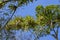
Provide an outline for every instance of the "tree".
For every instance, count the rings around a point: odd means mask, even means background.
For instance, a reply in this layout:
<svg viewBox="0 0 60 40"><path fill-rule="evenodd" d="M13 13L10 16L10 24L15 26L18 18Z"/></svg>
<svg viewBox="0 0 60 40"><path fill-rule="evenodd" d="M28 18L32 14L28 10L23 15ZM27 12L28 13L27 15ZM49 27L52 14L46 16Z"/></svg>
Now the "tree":
<svg viewBox="0 0 60 40"><path fill-rule="evenodd" d="M37 24L33 17L29 16L24 17L26 18L20 17L16 17L13 19L7 24L5 29L9 31L14 30L20 30L21 29L23 31L30 31L28 30L35 28L33 27L37 26Z"/></svg>
<svg viewBox="0 0 60 40"><path fill-rule="evenodd" d="M7 30L11 30L14 29L14 30L19 30L19 29L22 29L22 30L29 30L31 28L32 29L38 24L36 22L33 17L30 16L26 16L24 19L23 17L16 17L8 23L6 27ZM10 26L10 27L9 26ZM10 28L10 29L9 29Z"/></svg>
<svg viewBox="0 0 60 40"><path fill-rule="evenodd" d="M11 19L13 16L17 8L30 2L30 1L33 2L33 0L6 0L6 1L4 0L4 1L0 1L0 8L1 10L6 10L4 7L6 7L6 6L8 3L11 3L8 6L10 8L8 10L9 10L8 12L5 12L3 11L4 12L2 17L2 11L0 11L1 15L0 15L0 33L1 35L0 35L0 39L3 40L5 38L3 37L4 32L7 32L5 30L6 27L9 31L10 29L23 29L26 30L26 29L30 29L31 28L34 29L34 31L36 34L38 39L40 36L47 35L48 34L49 35L49 34L54 37L55 39L58 40L58 30L60 28L60 5L50 5L50 6L43 7L43 6L38 6L36 7L36 12L38 13L36 15L37 17L35 21L32 17L28 16L24 19L24 18L17 18L15 20L20 20L18 22L13 21L14 24L12 25L12 24L7 25L8 23ZM54 32L54 34L50 34L51 31L53 31ZM13 4L17 2L17 5ZM8 13L10 11L11 13ZM16 24L16 26L14 26ZM56 31L55 29L57 29ZM5 17L7 17L5 18ZM12 27L13 26L13 28ZM18 26L16 27L16 26ZM11 15L10 15L11 14ZM8 16L8 17L7 16ZM7 27L8 26L8 27ZM14 27L15 27L15 28ZM38 36L39 35L39 36Z"/></svg>
<svg viewBox="0 0 60 40"><path fill-rule="evenodd" d="M60 20L59 22L60 18L60 15L59 17L60 13L60 5L52 5L44 7L39 5L39 6L36 7L36 9L37 15L36 13L38 24L42 27L42 31L40 35L42 34L42 33L46 35L46 34L49 35L53 36L56 40L58 40L58 31L60 27ZM55 33L53 34L49 33L52 31ZM38 30L39 30L39 29L38 28ZM57 30L56 31L56 29L57 29Z"/></svg>
<svg viewBox="0 0 60 40"><path fill-rule="evenodd" d="M58 40L58 31L60 27L60 5L50 5L50 6L46 6L46 7L41 6L40 5L36 7L36 19L34 19L33 17L30 16L27 16L24 18L21 17L19 18L19 17L17 17L15 19L13 19L14 20L8 23L7 27L6 28L7 30L11 30L14 29L14 30L22 29L22 30L29 30L29 29L33 29L34 32L33 33L35 33L37 36L36 36L35 40L38 40L40 36L49 35L53 36L56 40ZM54 32L54 34L51 34L50 32L53 31ZM16 23L19 23L16 25ZM12 23L11 25L10 23ZM15 24L14 26L13 24ZM9 27L10 26L10 27ZM10 29L9 28L10 28ZM17 28L17 29L16 29Z"/></svg>
<svg viewBox="0 0 60 40"><path fill-rule="evenodd" d="M3 32L2 31L6 32L4 30L5 30L5 28L8 22L11 20L12 17L12 18L17 8L23 5L28 4L29 2L33 2L33 0L2 0L2 1L0 1L0 8L1 10L7 10L5 8L8 5L9 9L8 9L10 11L10 13L8 13L6 12L6 13L3 13L3 16L1 12L2 17L0 17L0 34L1 34L1 37L0 38L1 40L3 40ZM17 5L13 4L17 2ZM7 18L5 18L6 16ZM5 12L3 11L3 12ZM12 13L12 12L14 12ZM9 4L9 5L8 4ZM10 14L11 14L11 15ZM8 16L8 17L7 17Z"/></svg>
<svg viewBox="0 0 60 40"><path fill-rule="evenodd" d="M11 4L10 3L9 7L12 11L13 9L14 11L10 18L8 19L10 20L14 14L17 8L23 5L23 4L27 4L29 1L33 2L33 0L5 0L7 1L2 1L0 2L1 6L0 8L2 8L6 3L10 2ZM15 4L12 3L14 3L17 2L18 3L17 7ZM5 25L9 22L8 20ZM7 14L6 12L5 16Z"/></svg>

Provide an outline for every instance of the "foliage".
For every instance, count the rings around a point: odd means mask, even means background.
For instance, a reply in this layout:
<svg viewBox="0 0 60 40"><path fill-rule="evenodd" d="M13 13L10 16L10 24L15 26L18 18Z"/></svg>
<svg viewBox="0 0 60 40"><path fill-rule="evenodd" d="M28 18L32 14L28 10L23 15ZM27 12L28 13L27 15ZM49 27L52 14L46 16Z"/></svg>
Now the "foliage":
<svg viewBox="0 0 60 40"><path fill-rule="evenodd" d="M59 17L60 13L60 5L52 5L44 7L42 6L37 6L36 9L37 14L36 12L37 19L41 27L42 25L43 27L43 31L42 29L43 33L44 33L52 35L55 39L56 37L56 40L58 40L58 30L60 27L59 28L60 24L60 20L59 22L60 18L60 15ZM53 33L55 34L50 34L51 31L55 32ZM55 28L57 28L56 32L55 29ZM42 10L42 11L41 12L41 10ZM57 25L59 26L56 26ZM44 30L45 30L45 31L44 32Z"/></svg>
<svg viewBox="0 0 60 40"><path fill-rule="evenodd" d="M2 8L6 3L11 2L17 2L18 4L18 6L23 6L21 5L26 4L30 2L33 2L35 0L2 0L4 1L0 1L0 8Z"/></svg>
<svg viewBox="0 0 60 40"><path fill-rule="evenodd" d="M9 31L7 33L7 34L4 33L7 31L6 29L5 31L5 28L8 23L12 18L14 15L14 14L16 11L18 7L28 4L29 2L33 2L35 0L1 0L0 3L0 40L5 40L3 39L7 37L8 36L4 37L3 38L3 34L4 34L7 35ZM10 24L9 28L7 27L8 31L9 30L12 29L10 28L11 26ZM7 12L4 11L9 11ZM11 28L13 29L13 27ZM6 9L6 7L7 7L7 8ZM1 10L2 10L2 11L1 12ZM14 24L13 23L13 25L14 25ZM17 27L17 29L18 29L18 28ZM4 32L3 33L3 31L4 31ZM8 40L8 39L7 38L7 40Z"/></svg>
<svg viewBox="0 0 60 40"><path fill-rule="evenodd" d="M53 37L57 39L58 39L57 34L58 36L58 32L57 32L60 25L60 9L59 5L52 5L44 7L39 5L36 7L36 13L37 11L36 15L36 19L34 19L34 18L30 16L26 16L25 18L21 18L15 17L17 18L13 19L14 20L8 23L10 23L14 23L12 24L11 24L12 26L11 27L12 30L12 27L13 26L13 28L17 28L24 30L26 30L33 29L37 36L42 36L49 34L47 35L49 35L51 31L54 31L55 34L51 34ZM57 23L59 25L56 27ZM16 25L16 23L18 23L17 26ZM55 29L56 28L57 28L56 32ZM7 27L9 27L10 24L9 25ZM14 24L15 24L14 27L13 24ZM17 22L17 20L18 20L18 21ZM18 30L19 29L17 29L17 30ZM53 36L53 35L54 35L55 36ZM37 38L38 38L39 37L37 37ZM6 29L7 29L7 28L6 28Z"/></svg>
<svg viewBox="0 0 60 40"><path fill-rule="evenodd" d="M58 40L58 28L60 28L59 26L60 26L60 5L50 5L50 6L46 6L46 7L44 7L39 5L36 7L36 19L34 19L33 17L30 16L27 16L24 18L23 17L17 17L15 19L11 20L12 17L12 18L17 8L24 5L28 4L29 2L33 2L34 0L6 0L6 1L4 0L4 1L0 1L0 9L2 9L3 11L4 7L6 7L7 4L10 3L8 7L9 7L9 11L10 11L10 13L8 13L6 12L3 14L3 16L0 17L0 30L1 32L0 33L2 34L2 30L5 30L5 29L7 30L10 31L10 30L19 30L19 29L22 29L22 30L29 30L29 29L33 29L36 34L37 34L37 38L38 38L38 34L40 36L42 35L43 36L43 35L50 34L51 31L54 31L55 34L51 34L54 38L56 38L56 40ZM55 29L54 28L57 28L57 30L55 31ZM14 4L17 2L17 5ZM5 17L7 17L6 20ZM2 40L3 40L3 37L2 37ZM57 27L56 25L58 25ZM12 13L12 12L14 12ZM3 25L3 24L5 24ZM2 13L1 14L2 14ZM8 16L8 17L7 16ZM11 20L11 21L10 20ZM10 22L9 21L10 21Z"/></svg>
<svg viewBox="0 0 60 40"><path fill-rule="evenodd" d="M22 30L26 30L31 28L34 28L37 25L36 21L31 16L26 16L25 18L22 18L22 17L17 17L10 21L7 25L6 28L8 31L9 25L11 29L15 29L15 30L22 29ZM17 29L16 29L17 28Z"/></svg>
<svg viewBox="0 0 60 40"><path fill-rule="evenodd" d="M13 16L17 8L19 7L28 4L29 2L33 2L34 0L2 0L2 1L0 1L0 9L4 10L4 9L7 10L4 7L6 7L8 5L8 7L9 9L8 10L12 11L10 13L4 13L3 15L5 15L6 18L8 16L8 20L7 21L6 20L4 25L5 27L7 24L9 22ZM10 14L10 17L9 14ZM9 5L8 4L9 4ZM12 12L13 12L13 13ZM12 14L11 14L12 13ZM4 17L3 18L4 18ZM4 20L3 21L4 21Z"/></svg>

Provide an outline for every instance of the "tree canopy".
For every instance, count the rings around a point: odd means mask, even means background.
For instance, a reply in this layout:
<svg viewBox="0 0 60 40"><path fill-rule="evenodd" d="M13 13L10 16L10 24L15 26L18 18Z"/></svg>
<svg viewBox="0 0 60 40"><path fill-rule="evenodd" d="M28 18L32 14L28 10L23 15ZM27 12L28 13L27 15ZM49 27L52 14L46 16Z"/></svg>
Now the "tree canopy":
<svg viewBox="0 0 60 40"><path fill-rule="evenodd" d="M7 27L6 25L6 29L8 29L10 27L11 30L13 26L13 30L15 27L15 31L17 27L17 31L19 29L25 30L29 29L27 30L32 29L33 29L36 34L38 34L38 37L40 35L41 36L48 35L46 34L51 35L55 38L57 39L55 40L58 40L58 28L60 28L60 5L50 5L45 7L38 5L36 8L36 19L34 19L34 18L30 16L26 16L25 18L21 17L17 17L9 22L8 25ZM50 33L52 31L56 34L50 34ZM55 28L57 28L56 32L55 29ZM56 25L57 25L57 26L56 27Z"/></svg>
<svg viewBox="0 0 60 40"><path fill-rule="evenodd" d="M35 34L36 33L37 36L36 38L39 38L40 36L49 35L53 36L56 40L58 40L58 30L60 28L60 5L49 5L49 6L44 7L42 5L38 5L35 10L36 10L36 19L33 18L33 17L30 16L27 16L24 18L23 17L16 17L13 19L12 20L11 19L14 16L14 14L16 12L16 10L18 7L28 4L29 2L33 2L34 0L2 0L2 1L0 1L0 9L4 11L0 11L1 15L0 15L0 32L1 34L0 35L1 37L0 37L1 40L3 40L3 37L1 35L3 35L3 29L5 31L6 28L6 31L10 31L10 30L19 30L19 29L22 29L22 30L29 30L29 29L33 29ZM8 5L8 9L5 9L5 7ZM52 31L54 32L54 34L49 33ZM4 10L6 10L7 11L8 10L8 12L6 12ZM57 30L54 29L57 28ZM37 39L34 39L37 40ZM3 14L2 13L3 12ZM8 4L9 4L9 5ZM11 20L11 21L10 20Z"/></svg>
<svg viewBox="0 0 60 40"><path fill-rule="evenodd" d="M6 29L5 31L5 28L8 23L12 18L13 17L15 12L16 12L17 8L21 6L26 5L30 2L33 2L35 0L0 0L0 40L4 40L5 37L3 37L3 33L5 36ZM3 31L4 31L5 32L3 32ZM6 37L7 37L7 36L6 35ZM7 40L7 39L6 38L6 40Z"/></svg>

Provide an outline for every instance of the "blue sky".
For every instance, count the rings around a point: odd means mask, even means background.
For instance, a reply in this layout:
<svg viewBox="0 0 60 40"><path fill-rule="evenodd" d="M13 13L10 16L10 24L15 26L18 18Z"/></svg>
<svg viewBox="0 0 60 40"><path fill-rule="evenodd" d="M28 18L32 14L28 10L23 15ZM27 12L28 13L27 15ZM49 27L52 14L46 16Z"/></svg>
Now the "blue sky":
<svg viewBox="0 0 60 40"><path fill-rule="evenodd" d="M35 18L36 17L35 14L36 14L35 10L36 6L41 5L45 6L44 7L48 5L59 5L60 3L59 2L60 0L36 0L38 1L34 1L32 4L31 2L27 5L25 5L21 7L18 8L16 12L15 11L16 16L21 16L25 17L25 16L29 15ZM49 35L50 36L42 37L41 36L40 40L56 40L54 38ZM29 34L30 33L26 34L29 35ZM18 33L20 32L16 32ZM59 30L59 32L60 32L60 31ZM18 34L18 35L19 35L20 34ZM59 35L60 37L60 34Z"/></svg>
<svg viewBox="0 0 60 40"><path fill-rule="evenodd" d="M15 14L17 13L17 15L22 16L26 17L24 16L29 15L30 15L34 17L35 17L35 12L36 14L35 10L36 6L41 5L45 6L44 7L48 5L55 5L60 4L59 1L60 0L39 0L35 1L32 3L27 4L29 5L25 5L23 6L18 8Z"/></svg>

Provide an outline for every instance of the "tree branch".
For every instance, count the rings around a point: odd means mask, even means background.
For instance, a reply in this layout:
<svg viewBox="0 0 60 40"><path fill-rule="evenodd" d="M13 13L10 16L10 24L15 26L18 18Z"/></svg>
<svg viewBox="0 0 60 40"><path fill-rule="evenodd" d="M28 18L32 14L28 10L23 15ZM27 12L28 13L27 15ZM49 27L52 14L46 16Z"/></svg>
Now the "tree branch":
<svg viewBox="0 0 60 40"><path fill-rule="evenodd" d="M11 16L4 25L0 30L4 29L13 16L16 10L14 10L13 14ZM17 8L16 7L16 9L17 9Z"/></svg>

